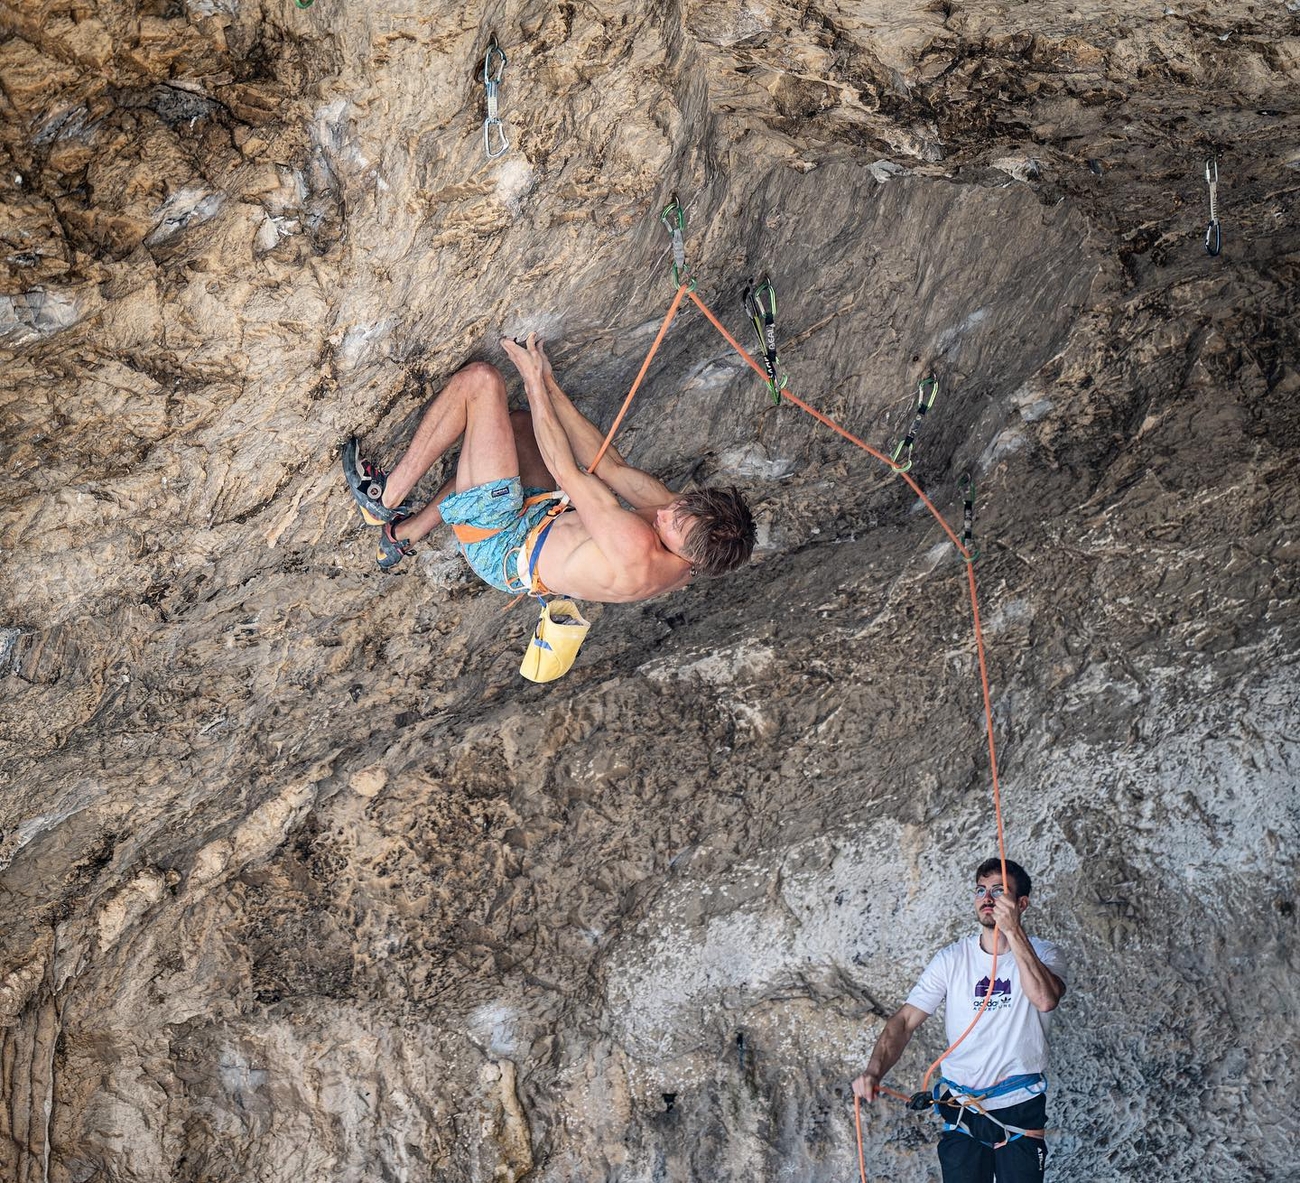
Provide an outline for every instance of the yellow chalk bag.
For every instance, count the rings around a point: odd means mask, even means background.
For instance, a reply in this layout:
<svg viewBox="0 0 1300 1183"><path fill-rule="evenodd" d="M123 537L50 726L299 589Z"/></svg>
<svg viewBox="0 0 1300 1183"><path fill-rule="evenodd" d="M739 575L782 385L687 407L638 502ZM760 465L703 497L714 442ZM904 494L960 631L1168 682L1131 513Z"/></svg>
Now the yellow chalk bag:
<svg viewBox="0 0 1300 1183"><path fill-rule="evenodd" d="M581 614L576 603L568 598L557 598L544 605L540 618L522 661L520 672L523 677L537 683L545 683L559 678L570 669L589 630L590 624Z"/></svg>

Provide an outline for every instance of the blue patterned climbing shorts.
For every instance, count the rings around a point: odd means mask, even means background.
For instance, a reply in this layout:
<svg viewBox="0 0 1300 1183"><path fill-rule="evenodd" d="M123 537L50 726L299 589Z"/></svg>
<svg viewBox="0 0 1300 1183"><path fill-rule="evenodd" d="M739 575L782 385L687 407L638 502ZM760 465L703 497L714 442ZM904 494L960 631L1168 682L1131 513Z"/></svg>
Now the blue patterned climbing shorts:
<svg viewBox="0 0 1300 1183"><path fill-rule="evenodd" d="M553 500L542 501L524 508L525 499L550 490L522 487L518 476L488 482L448 496L438 505L444 521L449 525L462 524L484 529L495 529L501 532L479 542L459 543L462 552L477 575L492 586L506 592L518 592L516 569L512 559L507 572L506 560L510 553L522 546L529 532L554 504Z"/></svg>

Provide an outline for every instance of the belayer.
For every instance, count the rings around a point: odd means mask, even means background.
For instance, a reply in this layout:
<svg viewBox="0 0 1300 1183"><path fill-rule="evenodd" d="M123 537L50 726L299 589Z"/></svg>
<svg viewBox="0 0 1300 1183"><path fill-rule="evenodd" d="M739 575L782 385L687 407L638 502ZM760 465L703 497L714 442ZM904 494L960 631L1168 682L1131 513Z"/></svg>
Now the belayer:
<svg viewBox="0 0 1300 1183"><path fill-rule="evenodd" d="M943 1075L934 1089L934 1105L945 1126L937 1149L945 1183L1041 1183L1046 1165L1046 1081L1050 1015L1065 993L1066 962L1057 945L1025 934L1019 919L1030 903L1031 878L1019 864L1007 859L1004 885L1001 859L992 857L976 869L974 910L982 930L944 948L931 960L904 1004L886 1021L864 1072L853 1083L854 1094L869 1102L876 1100L884 1076L897 1061L917 1027L943 1003L948 1044L961 1040L943 1059ZM964 1039L959 1039L986 998L985 1009ZM996 973L993 969L993 933L998 932Z"/></svg>
<svg viewBox="0 0 1300 1183"><path fill-rule="evenodd" d="M344 474L365 521L380 528L377 562L385 570L397 565L419 539L444 522L452 526L466 559L478 576L501 591L559 595L600 602L634 602L685 586L695 575L718 575L740 567L750 559L756 534L752 514L736 489L699 489L678 497L654 476L631 466L611 447L599 462L599 476L586 471L603 443L600 431L576 409L558 385L541 343L530 333L525 346L506 338L500 343L523 379L530 411L509 412L503 375L488 362L473 362L457 372L428 407L405 454L389 474L360 459L358 441L350 440L343 453ZM417 483L458 439L463 439L456 473L427 505L418 510L405 499Z"/></svg>

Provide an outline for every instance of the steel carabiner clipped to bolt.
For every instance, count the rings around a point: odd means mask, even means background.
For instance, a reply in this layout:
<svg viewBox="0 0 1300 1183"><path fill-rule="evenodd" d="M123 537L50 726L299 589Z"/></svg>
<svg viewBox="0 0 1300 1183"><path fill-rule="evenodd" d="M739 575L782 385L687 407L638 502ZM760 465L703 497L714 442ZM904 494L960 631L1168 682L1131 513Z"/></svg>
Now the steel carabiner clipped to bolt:
<svg viewBox="0 0 1300 1183"><path fill-rule="evenodd" d="M1212 156L1205 161L1205 176L1209 189L1210 219L1206 229L1204 241L1206 252L1213 257L1220 254L1222 243L1222 234L1217 212L1217 191L1218 179L1217 158Z"/></svg>
<svg viewBox="0 0 1300 1183"><path fill-rule="evenodd" d="M483 79L486 90L486 117L483 129L485 153L489 159L494 159L504 154L510 147L505 134L503 124L498 113L498 93L508 59L494 37L490 42L485 53L483 71Z"/></svg>

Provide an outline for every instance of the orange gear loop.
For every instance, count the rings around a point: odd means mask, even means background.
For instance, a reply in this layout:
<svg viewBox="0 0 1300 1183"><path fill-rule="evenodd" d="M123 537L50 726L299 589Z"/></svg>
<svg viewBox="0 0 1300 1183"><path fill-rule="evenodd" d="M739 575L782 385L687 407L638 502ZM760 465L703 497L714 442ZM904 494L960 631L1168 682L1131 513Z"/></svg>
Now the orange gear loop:
<svg viewBox="0 0 1300 1183"><path fill-rule="evenodd" d="M1007 878L1005 841L989 682L972 555L912 476L882 453L850 433L828 416L806 403L787 389L782 391L782 397L888 467L910 487L943 530L967 564L968 586L984 709L999 857L1004 885ZM733 337L688 283L679 286L659 331L626 398L588 471L593 472L605 454L648 370L649 366L676 314L684 296L688 296L740 357L766 381L766 371ZM928 1089L935 1070L966 1038L986 1009L992 994L990 989L965 1030L928 1068L923 1079L923 1089ZM855 1110L860 1172L864 1183L866 1179L859 1099L855 1095ZM995 925L992 974L996 974L1000 933ZM882 1086L881 1092L907 1101L902 1094Z"/></svg>

